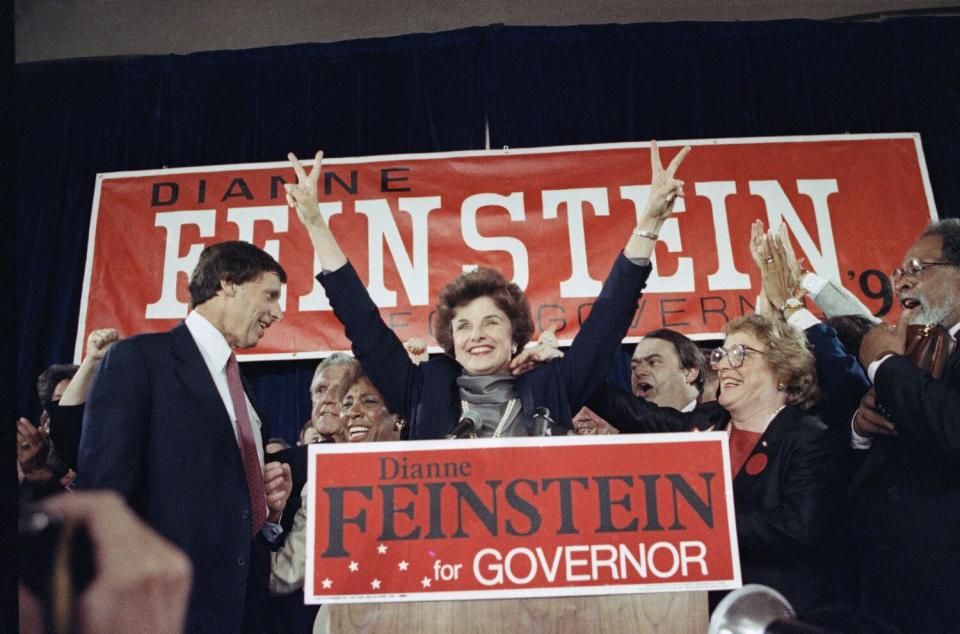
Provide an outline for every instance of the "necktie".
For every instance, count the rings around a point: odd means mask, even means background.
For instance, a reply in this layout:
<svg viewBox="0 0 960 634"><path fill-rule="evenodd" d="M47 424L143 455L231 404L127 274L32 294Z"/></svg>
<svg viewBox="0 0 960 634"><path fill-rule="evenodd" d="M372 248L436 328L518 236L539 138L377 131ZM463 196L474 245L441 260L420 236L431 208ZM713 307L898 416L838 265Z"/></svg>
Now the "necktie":
<svg viewBox="0 0 960 634"><path fill-rule="evenodd" d="M229 391L236 415L239 441L243 466L246 478L250 502L252 522L252 534L256 535L265 523L267 515L263 478L263 474L256 446L244 392L235 355L231 353L226 368Z"/></svg>

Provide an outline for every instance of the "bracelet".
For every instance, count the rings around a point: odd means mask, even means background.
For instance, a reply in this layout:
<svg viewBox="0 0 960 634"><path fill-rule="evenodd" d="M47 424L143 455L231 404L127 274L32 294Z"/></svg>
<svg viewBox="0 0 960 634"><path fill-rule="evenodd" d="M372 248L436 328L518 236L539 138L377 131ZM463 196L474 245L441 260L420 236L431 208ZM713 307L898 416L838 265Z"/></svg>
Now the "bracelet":
<svg viewBox="0 0 960 634"><path fill-rule="evenodd" d="M798 298L794 296L789 296L777 309L782 318L786 319L785 311L789 309L798 309L804 307L803 302Z"/></svg>
<svg viewBox="0 0 960 634"><path fill-rule="evenodd" d="M654 241L658 240L659 236L657 233L652 232L639 229L639 227L635 227L632 232L633 235L640 237L649 239Z"/></svg>

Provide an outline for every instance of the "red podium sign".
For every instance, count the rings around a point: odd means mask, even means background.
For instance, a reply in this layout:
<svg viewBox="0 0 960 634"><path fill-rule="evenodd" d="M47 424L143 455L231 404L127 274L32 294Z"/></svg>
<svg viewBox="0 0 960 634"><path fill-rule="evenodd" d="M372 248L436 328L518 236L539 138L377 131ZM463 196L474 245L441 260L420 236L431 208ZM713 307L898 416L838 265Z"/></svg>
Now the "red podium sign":
<svg viewBox="0 0 960 634"><path fill-rule="evenodd" d="M723 433L694 433L622 436L534 438L312 445L309 466L306 602L333 603L505 598L724 589L741 586L728 451Z"/></svg>

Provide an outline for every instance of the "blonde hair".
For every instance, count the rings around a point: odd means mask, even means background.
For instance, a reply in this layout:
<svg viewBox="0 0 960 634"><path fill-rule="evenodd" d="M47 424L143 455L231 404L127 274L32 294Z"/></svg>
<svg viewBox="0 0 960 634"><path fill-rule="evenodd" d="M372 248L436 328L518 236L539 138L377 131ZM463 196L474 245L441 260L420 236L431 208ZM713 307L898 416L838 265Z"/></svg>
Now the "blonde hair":
<svg viewBox="0 0 960 634"><path fill-rule="evenodd" d="M725 328L725 334L730 335L737 332L746 332L757 338L765 347L765 357L781 383L787 396L787 402L804 410L810 409L820 399L820 392L817 380L814 357L809 344L803 332L788 323L778 320L774 321L763 316L754 314L741 317L728 323Z"/></svg>

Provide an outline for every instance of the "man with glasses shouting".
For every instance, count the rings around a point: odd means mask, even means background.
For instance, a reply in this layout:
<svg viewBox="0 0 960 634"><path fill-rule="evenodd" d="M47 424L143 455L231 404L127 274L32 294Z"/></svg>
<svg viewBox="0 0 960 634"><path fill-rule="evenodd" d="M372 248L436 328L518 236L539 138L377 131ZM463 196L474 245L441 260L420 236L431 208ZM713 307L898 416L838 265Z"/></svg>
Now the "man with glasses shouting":
<svg viewBox="0 0 960 634"><path fill-rule="evenodd" d="M960 480L960 352L956 349L948 359L939 378L917 367L905 354L908 324L939 324L955 337L960 329L960 219L948 219L930 225L906 253L902 266L893 271L894 288L904 310L896 326L881 324L865 334L858 356L875 388L875 402L864 402L854 418L854 431L861 435L860 442L869 448L850 486L851 517L857 541L861 600L865 608L892 621L904 631L955 631L960 623Z"/></svg>

